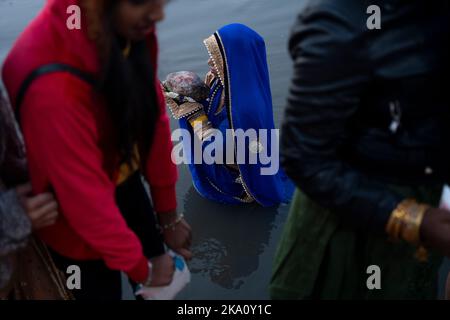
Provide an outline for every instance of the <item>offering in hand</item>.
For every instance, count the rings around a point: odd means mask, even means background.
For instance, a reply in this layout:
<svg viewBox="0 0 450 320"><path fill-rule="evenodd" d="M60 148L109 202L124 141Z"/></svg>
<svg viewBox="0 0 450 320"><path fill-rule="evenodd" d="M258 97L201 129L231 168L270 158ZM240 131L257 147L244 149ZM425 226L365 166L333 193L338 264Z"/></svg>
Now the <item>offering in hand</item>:
<svg viewBox="0 0 450 320"><path fill-rule="evenodd" d="M199 102L208 98L209 92L209 88L200 78L196 73L187 71L179 71L181 72L170 73L167 77L163 84L163 85L167 92L172 92L185 97L189 97Z"/></svg>
<svg viewBox="0 0 450 320"><path fill-rule="evenodd" d="M206 115L201 102L206 100L209 96L210 88L202 81L198 75L192 72L184 71L169 74L164 82L162 83L166 102L174 118L177 119L186 118L191 125L196 136L202 141L210 137L213 133L212 127Z"/></svg>
<svg viewBox="0 0 450 320"><path fill-rule="evenodd" d="M203 108L200 102L206 100L208 97L210 89L200 78L197 74L187 71L182 71L169 74L164 82L162 83L166 100L167 103L175 119L178 119L186 117L195 113Z"/></svg>

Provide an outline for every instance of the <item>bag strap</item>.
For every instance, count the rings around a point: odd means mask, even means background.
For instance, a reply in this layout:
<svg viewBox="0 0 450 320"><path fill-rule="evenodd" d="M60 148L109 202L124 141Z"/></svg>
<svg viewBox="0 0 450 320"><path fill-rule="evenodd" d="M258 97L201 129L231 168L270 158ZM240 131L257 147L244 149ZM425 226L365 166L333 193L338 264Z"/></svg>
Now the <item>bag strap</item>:
<svg viewBox="0 0 450 320"><path fill-rule="evenodd" d="M92 86L96 86L96 81L93 75L89 73L83 71L67 64L59 63L49 63L41 66L33 70L26 78L21 85L16 98L15 117L20 126L20 112L21 106L25 97L26 93L33 82L42 76L53 73L58 73L63 72L71 74Z"/></svg>

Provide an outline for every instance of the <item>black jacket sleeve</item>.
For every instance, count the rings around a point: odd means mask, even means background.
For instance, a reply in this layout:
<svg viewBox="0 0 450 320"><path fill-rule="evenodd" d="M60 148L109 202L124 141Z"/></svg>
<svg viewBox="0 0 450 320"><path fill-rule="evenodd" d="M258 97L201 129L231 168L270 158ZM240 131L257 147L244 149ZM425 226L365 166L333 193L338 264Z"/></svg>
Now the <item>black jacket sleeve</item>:
<svg viewBox="0 0 450 320"><path fill-rule="evenodd" d="M358 228L375 230L383 232L390 215L403 197L388 190L384 184L375 181L353 167L340 156L342 143L353 134L351 127L356 113L361 107L360 98L363 91L370 81L370 69L364 49L364 40L361 33L363 21L350 21L348 16L336 10L318 9L310 10L306 9L298 18L289 43L290 52L294 61L294 73L282 130L281 157L282 164L287 174L304 193L324 207L336 210L346 220L356 224Z"/></svg>

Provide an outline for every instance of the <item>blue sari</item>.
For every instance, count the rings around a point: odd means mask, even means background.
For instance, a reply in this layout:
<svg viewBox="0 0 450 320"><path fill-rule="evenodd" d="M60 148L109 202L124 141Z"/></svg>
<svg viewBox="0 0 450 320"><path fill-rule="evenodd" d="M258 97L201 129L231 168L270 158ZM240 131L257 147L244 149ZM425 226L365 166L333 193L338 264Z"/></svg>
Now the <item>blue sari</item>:
<svg viewBox="0 0 450 320"><path fill-rule="evenodd" d="M223 73L212 82L210 94L208 100L203 102L205 112L213 128L222 134L224 142L230 143L226 139L227 129L244 130L252 129L256 130L256 141L248 139L240 140L240 145L245 154L246 163L237 163L237 171L224 164L196 164L194 160L194 135L192 127L185 118L180 119L180 127L190 131L190 135L184 138L184 155L187 159L195 188L203 196L213 201L231 204L236 204L255 201L264 207L275 206L290 200L293 192L293 186L281 169L269 174L262 175L262 170L270 166L270 163L263 164L258 156L257 162L251 164L248 160L252 155L264 150L267 156L278 162L279 168L278 137L273 136L274 122L272 100L266 54L265 42L261 36L251 29L241 24L231 24L222 28L213 35L220 50L221 59L223 64ZM215 142L215 138L202 142L202 151ZM265 129L269 132L265 137L261 136L259 129ZM221 106L222 94L225 98L225 106ZM269 150L277 150L277 155L271 155ZM238 144L234 136L234 145ZM225 148L223 152L225 158Z"/></svg>

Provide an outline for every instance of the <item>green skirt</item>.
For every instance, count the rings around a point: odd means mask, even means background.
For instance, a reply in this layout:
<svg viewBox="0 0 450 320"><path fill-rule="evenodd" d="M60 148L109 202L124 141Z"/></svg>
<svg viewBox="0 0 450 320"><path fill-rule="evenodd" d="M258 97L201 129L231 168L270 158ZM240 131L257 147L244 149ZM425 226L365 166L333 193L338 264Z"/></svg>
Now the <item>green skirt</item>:
<svg viewBox="0 0 450 320"><path fill-rule="evenodd" d="M337 213L324 209L297 189L275 258L270 290L273 299L437 299L438 272L443 257L430 251L428 261L422 263L413 258L416 248L404 242L393 242L383 235L361 234L341 224ZM437 205L441 196L442 185L433 188L415 187L390 187L406 197L412 197L421 202ZM381 272L381 290L368 290L367 281L371 274L367 274L367 268L372 265L380 266Z"/></svg>

